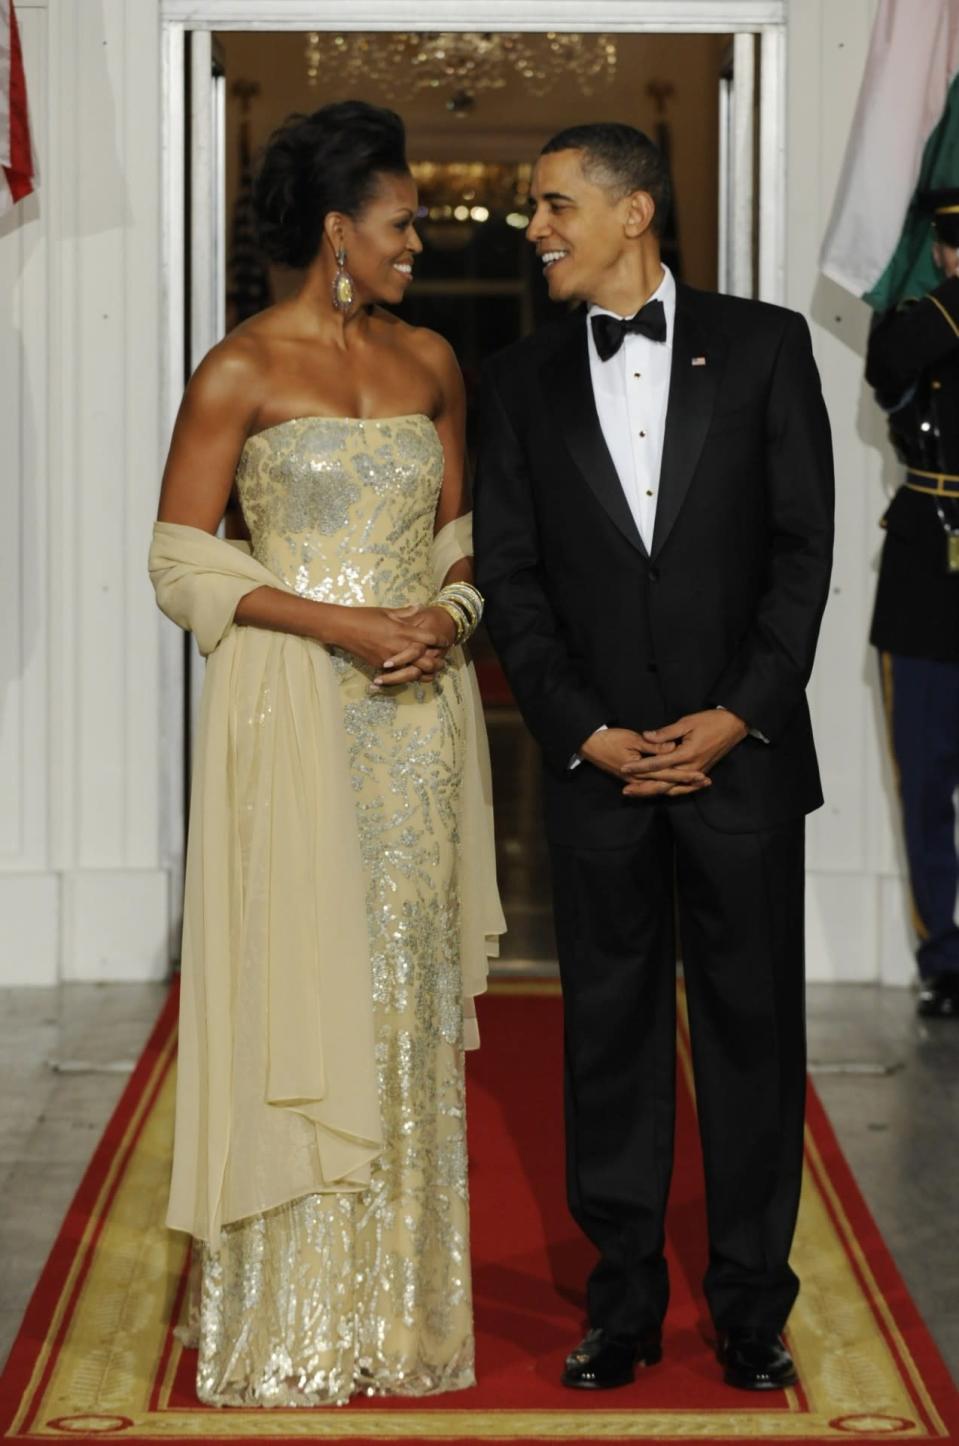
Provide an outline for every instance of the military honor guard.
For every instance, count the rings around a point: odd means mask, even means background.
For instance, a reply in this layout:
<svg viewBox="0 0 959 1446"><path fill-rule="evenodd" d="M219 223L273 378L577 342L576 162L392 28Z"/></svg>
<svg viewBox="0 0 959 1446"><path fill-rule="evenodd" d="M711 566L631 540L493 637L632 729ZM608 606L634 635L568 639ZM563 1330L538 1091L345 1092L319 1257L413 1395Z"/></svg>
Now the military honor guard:
<svg viewBox="0 0 959 1446"><path fill-rule="evenodd" d="M880 654L884 698L901 800L916 933L920 987L918 1011L921 1016L959 1016L959 927L955 921L959 872L954 801L959 782L959 187L927 193L921 200L931 217L933 258L944 279L922 298L911 298L877 318L869 340L866 376L888 418L890 438L907 473L881 523L886 530L870 638Z"/></svg>

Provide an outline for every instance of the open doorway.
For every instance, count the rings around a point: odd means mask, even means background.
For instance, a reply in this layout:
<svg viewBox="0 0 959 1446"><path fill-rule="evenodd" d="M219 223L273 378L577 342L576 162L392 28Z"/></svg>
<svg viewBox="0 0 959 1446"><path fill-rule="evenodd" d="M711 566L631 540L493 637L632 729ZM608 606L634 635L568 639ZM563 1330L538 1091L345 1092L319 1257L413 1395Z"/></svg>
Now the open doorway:
<svg viewBox="0 0 959 1446"><path fill-rule="evenodd" d="M298 285L297 275L267 267L257 253L248 207L250 167L272 130L292 111L308 112L329 101L357 97L400 110L408 127L408 150L420 188L424 250L401 314L442 333L455 348L470 392L483 359L549 317L552 307L524 236L530 163L549 134L567 125L597 118L628 121L651 133L668 151L676 200L664 258L681 279L695 286L756 294L760 284L761 230L756 186L762 168L759 36L722 30L560 35L514 31L444 37L433 33L207 29L183 34L189 101L183 135L190 222L184 247L188 260L183 339L188 371L225 329ZM508 922L505 961L528 968L554 958L540 822L537 753L519 720L492 654L480 637L476 646L494 760L500 876ZM432 76L420 87L396 78L409 68L409 41L434 65ZM483 60L483 73L456 74L456 54ZM196 701L201 670L187 659L187 694Z"/></svg>
<svg viewBox="0 0 959 1446"><path fill-rule="evenodd" d="M246 165L286 115L355 96L400 110L407 127L409 149L425 210L421 230L425 248L403 315L448 333L468 373L481 355L538 322L549 308L546 291L522 244L529 165L545 138L562 127L597 118L635 123L668 147L675 185L674 229L666 240L667 262L690 284L711 289L718 281L721 96L727 95L732 66L732 36L721 34L568 35L558 57L551 54L558 41L547 35L502 34L503 42L523 42L523 63L554 71L548 82L530 82L505 50L486 55L468 80L442 74L446 50L434 45L438 60L412 81L392 82L389 72L403 65L402 36L391 33L355 33L218 32L212 45L225 74L226 109L223 187L226 217L235 219ZM285 294L297 279L274 269L268 279L273 297ZM235 297L227 322L233 319L248 298ZM473 36L444 37L467 45ZM253 276L252 302L259 298Z"/></svg>

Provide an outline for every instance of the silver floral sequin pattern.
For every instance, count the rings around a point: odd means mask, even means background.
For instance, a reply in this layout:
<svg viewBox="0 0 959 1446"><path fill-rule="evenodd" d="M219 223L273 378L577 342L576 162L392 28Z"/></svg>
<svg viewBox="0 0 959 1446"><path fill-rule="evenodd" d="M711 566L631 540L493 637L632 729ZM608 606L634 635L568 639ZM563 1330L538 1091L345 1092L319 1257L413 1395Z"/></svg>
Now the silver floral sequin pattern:
<svg viewBox="0 0 959 1446"><path fill-rule="evenodd" d="M425 602L431 594L430 554L437 498L443 472L443 452L435 429L427 416L412 416L373 421L307 417L274 426L247 440L235 478L255 557L301 593L324 602L360 605L396 606L408 601Z"/></svg>
<svg viewBox="0 0 959 1446"><path fill-rule="evenodd" d="M371 694L369 667L341 653L335 659L350 751L350 765L366 882L375 1013L377 1069L385 1147L365 1192L312 1195L226 1228L216 1253L204 1252L198 1318L198 1390L202 1400L222 1405L307 1406L344 1403L353 1393L423 1395L467 1387L474 1381L465 1131L457 859L459 803L465 746L462 682L452 667L436 683ZM377 421L304 418L275 426L247 441L236 482L257 559L305 596L340 604L388 606L427 601L433 591L430 554L444 455L434 427L424 415Z"/></svg>

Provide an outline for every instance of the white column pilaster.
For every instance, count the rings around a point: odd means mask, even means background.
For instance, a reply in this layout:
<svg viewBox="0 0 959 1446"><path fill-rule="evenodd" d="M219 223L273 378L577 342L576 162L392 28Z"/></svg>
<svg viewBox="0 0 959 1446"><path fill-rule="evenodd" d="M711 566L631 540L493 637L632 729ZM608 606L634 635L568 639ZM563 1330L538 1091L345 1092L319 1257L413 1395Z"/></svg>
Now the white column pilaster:
<svg viewBox="0 0 959 1446"><path fill-rule="evenodd" d="M42 188L0 230L0 290L12 296L10 322L1 329L5 376L17 379L0 392L0 421L18 512L5 539L0 578L5 626L2 645L4 702L0 740L0 899L0 982L48 983L60 978L154 978L166 971L169 953L168 876L160 850L159 623L144 567L160 467L159 16L154 0L61 0L50 7L35 2L18 5Z"/></svg>

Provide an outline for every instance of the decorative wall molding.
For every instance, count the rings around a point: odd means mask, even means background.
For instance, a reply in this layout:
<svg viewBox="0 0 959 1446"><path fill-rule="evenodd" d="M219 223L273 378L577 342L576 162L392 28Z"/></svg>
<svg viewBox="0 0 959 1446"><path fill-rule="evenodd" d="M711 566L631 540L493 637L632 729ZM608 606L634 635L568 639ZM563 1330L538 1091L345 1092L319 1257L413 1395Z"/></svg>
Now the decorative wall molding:
<svg viewBox="0 0 959 1446"><path fill-rule="evenodd" d="M651 0L594 0L588 8L579 0L472 0L468 8L455 0L421 0L413 7L408 0L351 0L348 9L338 0L236 0L161 0L161 20L180 23L192 29L332 30L486 30L627 31L655 30L659 32L702 31L731 32L784 24L787 0Z"/></svg>
<svg viewBox="0 0 959 1446"><path fill-rule="evenodd" d="M126 980L149 981L165 979L169 971L169 873L164 869L141 870L126 868L109 870L75 870L61 876L61 920L60 977L65 980Z"/></svg>
<svg viewBox="0 0 959 1446"><path fill-rule="evenodd" d="M914 977L915 967L910 944L907 894L899 877L885 877L872 872L828 871L813 867L807 871L806 904L806 977L809 982L881 983L898 986L908 985Z"/></svg>
<svg viewBox="0 0 959 1446"><path fill-rule="evenodd" d="M52 986L60 979L60 876L53 872L24 872L0 872L0 917L3 921L3 933L0 942L0 986Z"/></svg>
<svg viewBox="0 0 959 1446"><path fill-rule="evenodd" d="M33 129L40 166L40 188L0 226L0 285L11 300L0 336L5 384L0 401L0 426L18 488L4 533L19 555L0 564L9 620L0 645L0 896L0 984L103 975L154 977L157 959L170 960L167 909L168 875L159 858L161 818L159 624L145 567L161 462L159 351L159 37L155 0L62 0L48 8L18 3ZM119 914L99 913L107 898L68 882L97 869L116 879Z"/></svg>

